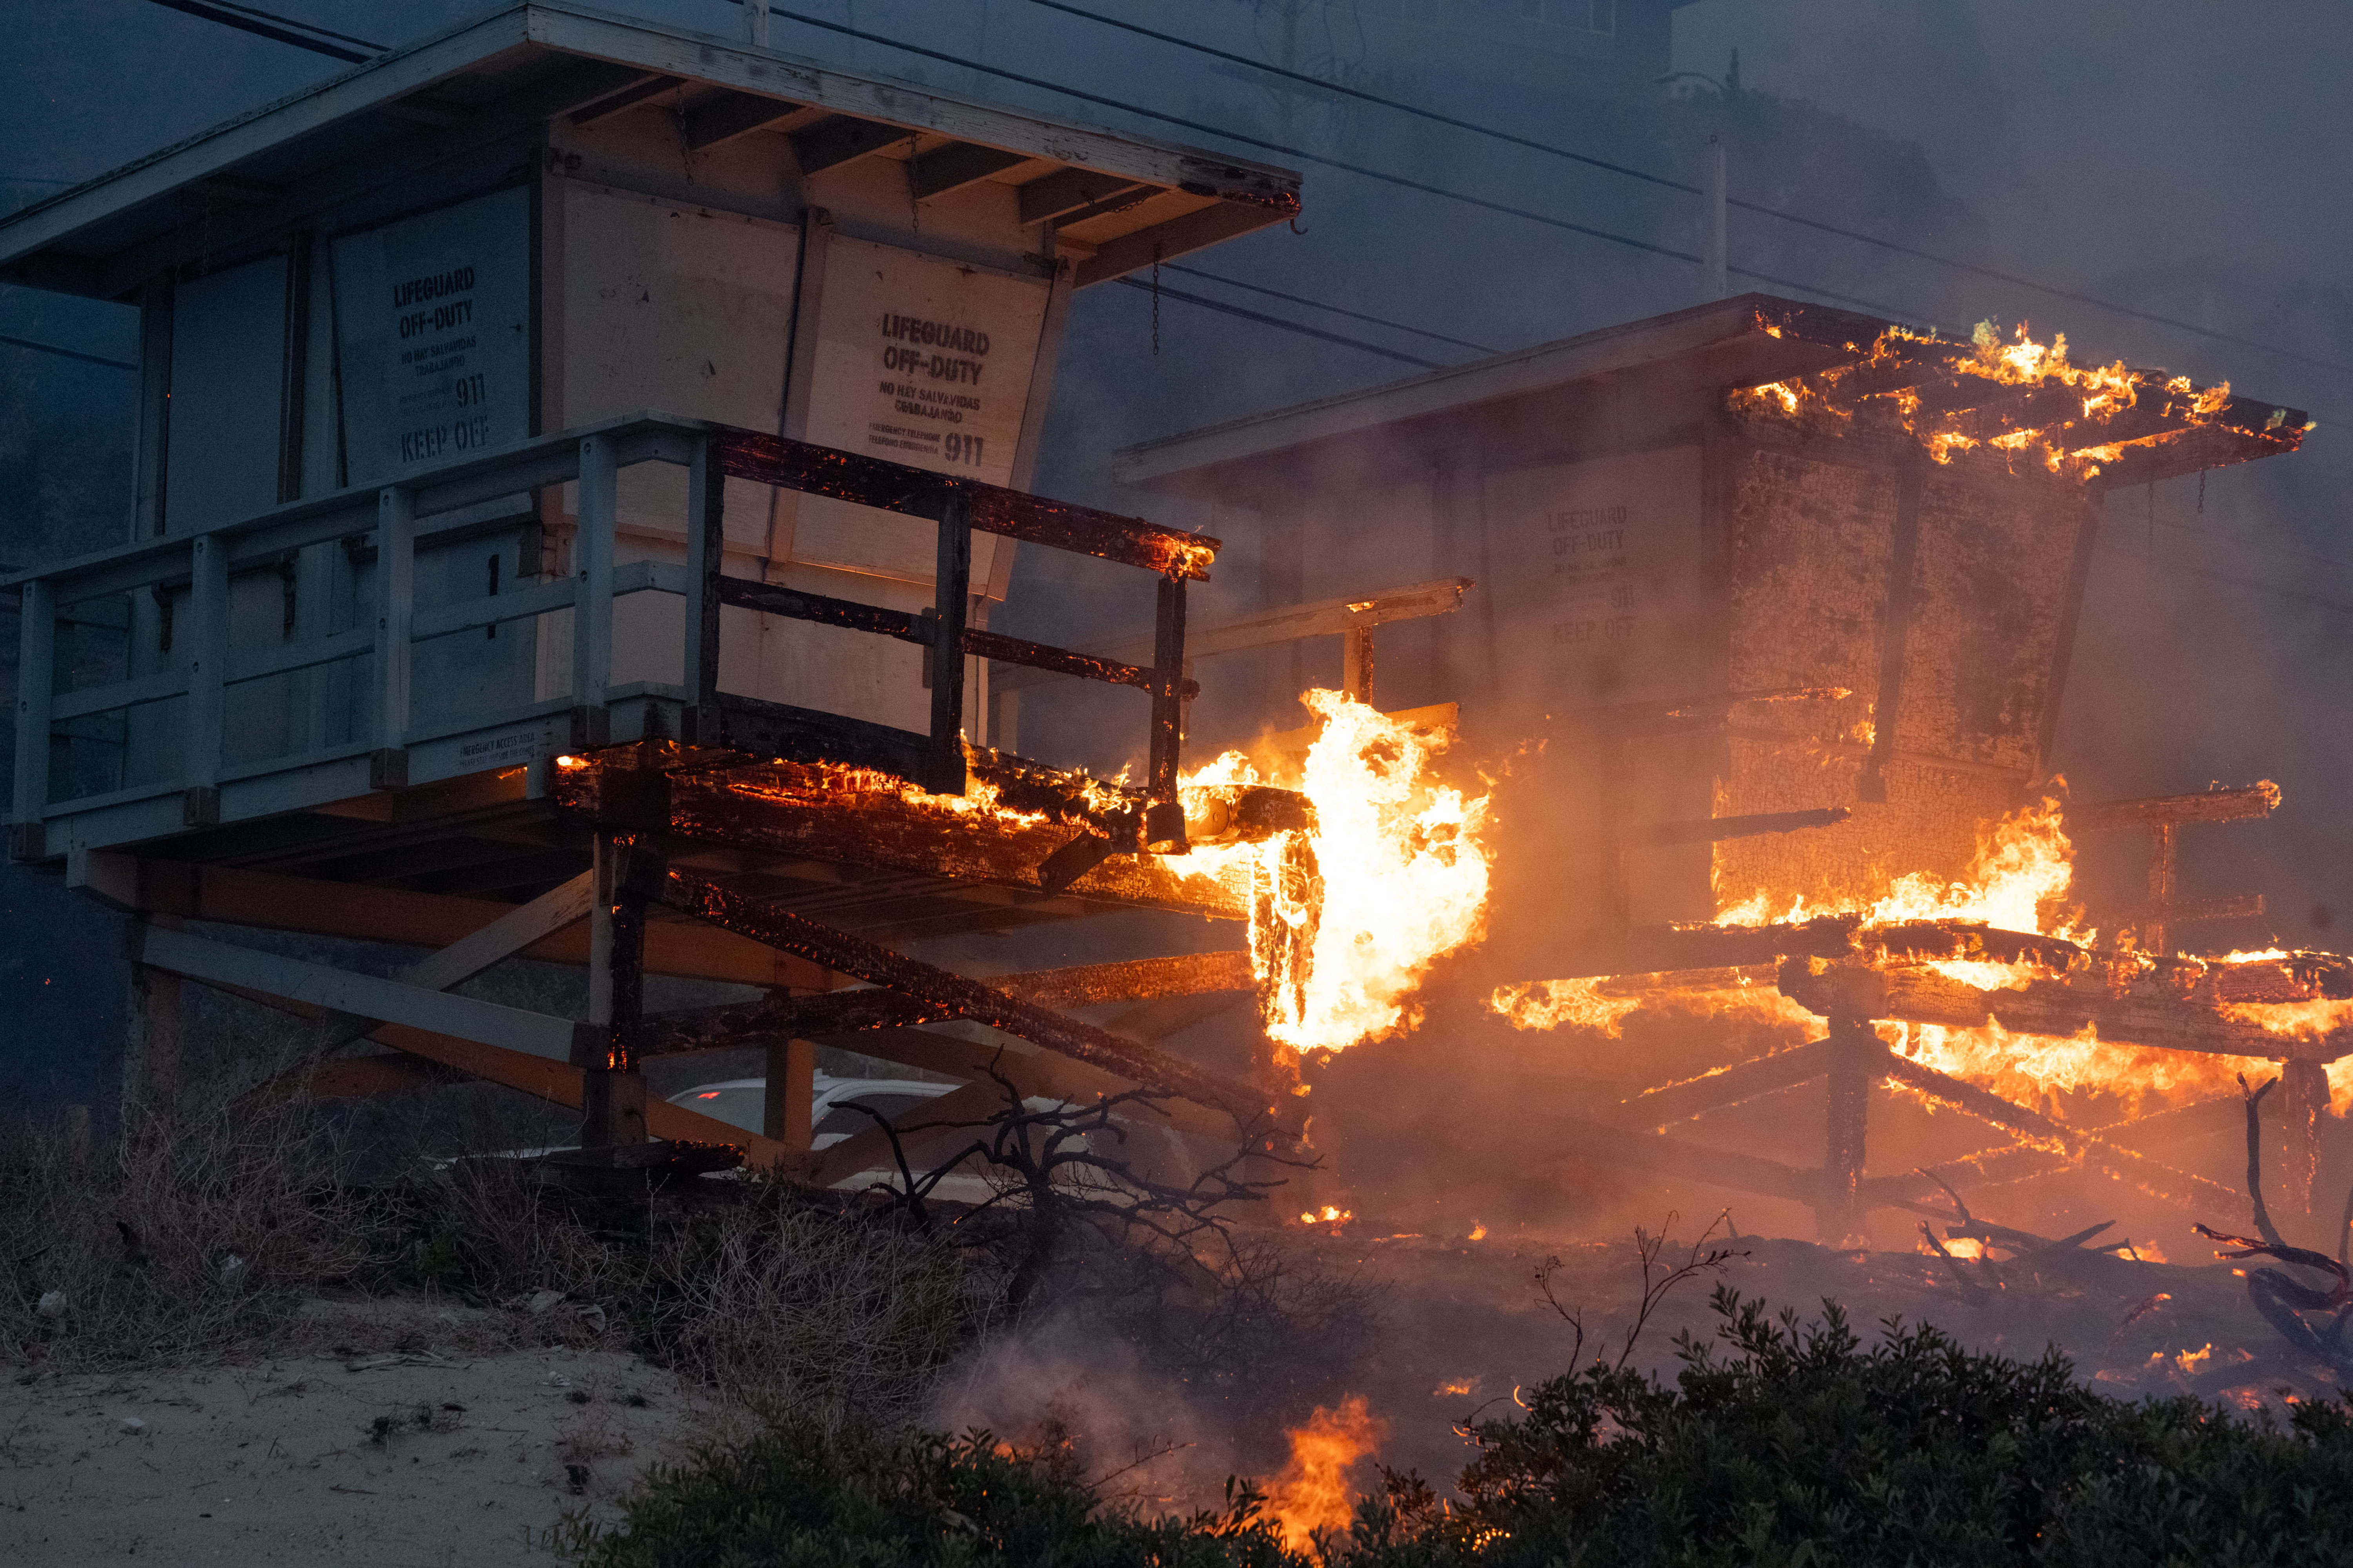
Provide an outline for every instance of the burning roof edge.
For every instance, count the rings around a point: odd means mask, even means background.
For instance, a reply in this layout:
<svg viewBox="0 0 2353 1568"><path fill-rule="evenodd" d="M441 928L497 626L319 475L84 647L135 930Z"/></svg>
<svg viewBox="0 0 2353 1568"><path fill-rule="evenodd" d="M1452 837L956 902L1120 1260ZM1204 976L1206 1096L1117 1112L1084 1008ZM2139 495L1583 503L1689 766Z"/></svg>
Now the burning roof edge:
<svg viewBox="0 0 2353 1568"><path fill-rule="evenodd" d="M1767 294L1748 293L1260 415L1127 447L1115 454L1114 477L1127 486L1213 497L1223 489L1211 475L1298 458L1313 448L1333 448L1377 430L1430 429L1507 401L1587 383L1666 370L1674 385L1725 389L1788 382L1860 364L1909 363L1915 369L1883 378L1909 385L1921 373L1959 375L1972 385L1994 387L1968 359L1972 346L1870 317ZM2193 397L2185 379L2176 377L2145 420L2165 439L2099 453L2105 466L2085 470L2104 485L2156 479L2294 450L2312 423L2305 413L2215 389ZM2166 379L2162 372L2134 371L2145 396ZM2196 422L2179 417L2195 403ZM1998 389L2022 398L2025 387Z"/></svg>
<svg viewBox="0 0 2353 1568"><path fill-rule="evenodd" d="M329 176L351 163L355 134L389 146L404 135L512 119L510 102L453 103L433 96L475 68L512 67L543 56L601 75L559 103L565 81L534 79L511 95L544 120L597 102L619 101L659 78L778 102L778 112L805 107L908 132L1090 170L1210 202L1208 207L1102 238L1096 256L1081 268L1081 287L1297 215L1301 176L1294 171L1110 129L972 100L913 81L849 70L735 40L557 0L524 0L459 22L0 217L0 281L100 297L115 297L145 280L127 273L117 259L151 250L153 238L184 224L179 199L259 210L298 196L301 181ZM290 148L318 140L331 155L325 167L286 169Z"/></svg>

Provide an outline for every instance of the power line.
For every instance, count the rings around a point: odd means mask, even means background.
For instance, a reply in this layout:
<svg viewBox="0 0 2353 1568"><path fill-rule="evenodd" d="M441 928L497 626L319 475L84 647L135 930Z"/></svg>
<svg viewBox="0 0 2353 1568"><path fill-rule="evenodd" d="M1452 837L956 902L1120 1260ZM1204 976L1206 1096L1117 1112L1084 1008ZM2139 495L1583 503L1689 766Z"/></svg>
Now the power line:
<svg viewBox="0 0 2353 1568"><path fill-rule="evenodd" d="M1198 278L1356 320L1490 355L1503 352L1492 347L1362 313L1351 311L1302 296L1208 272L1192 267L1173 263L1163 263L1163 270Z"/></svg>
<svg viewBox="0 0 2353 1568"><path fill-rule="evenodd" d="M318 27L280 15L230 3L227 0L150 0L166 8L348 62L364 63L382 53L388 46ZM361 51L345 46L362 45Z"/></svg>
<svg viewBox="0 0 2353 1568"><path fill-rule="evenodd" d="M1170 299L1303 335L1349 346L1379 356L1429 369L1447 368L1444 365L1349 337L1182 291L1167 288L1128 276L1112 280L1120 285L1150 292L1156 298Z"/></svg>
<svg viewBox="0 0 2353 1568"><path fill-rule="evenodd" d="M1704 259L1688 251L1394 175L1208 123L1138 106L1124 101L771 5L772 16L1042 90L1224 140L1242 143L1286 156L1344 171L1374 180L1696 265ZM1913 313L1882 302L1830 290L1806 281L1737 267L1728 269L1729 273L1900 319L1912 317Z"/></svg>
<svg viewBox="0 0 2353 1568"><path fill-rule="evenodd" d="M1681 193L1703 196L1700 186L1343 84L1336 83L1092 11L1060 0L1028 0L1031 4L1199 53L1334 94L1360 101ZM2343 374L2353 374L2353 368L2296 352L1937 253L1774 207L1727 196L1726 206L2061 299Z"/></svg>
<svg viewBox="0 0 2353 1568"><path fill-rule="evenodd" d="M136 363L118 360L47 344L0 334L0 344L123 370L135 371L140 368Z"/></svg>

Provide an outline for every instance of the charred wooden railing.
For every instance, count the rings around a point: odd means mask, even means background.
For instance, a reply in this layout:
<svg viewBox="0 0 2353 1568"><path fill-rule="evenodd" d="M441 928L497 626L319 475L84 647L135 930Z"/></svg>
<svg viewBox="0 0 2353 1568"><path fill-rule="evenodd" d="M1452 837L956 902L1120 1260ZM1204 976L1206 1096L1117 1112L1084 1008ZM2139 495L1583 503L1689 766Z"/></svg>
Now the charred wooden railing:
<svg viewBox="0 0 2353 1568"><path fill-rule="evenodd" d="M832 761L874 767L944 794L962 793L965 781L962 661L966 655L1143 690L1151 695L1145 841L1182 845L1185 826L1176 790L1180 763L1187 580L1205 577L1219 541L891 461L744 430L714 429L689 523L689 571L701 592L690 605L690 663L696 743L752 749L797 762ZM933 521L937 530L934 608L920 615L725 575L722 569L723 479L730 476ZM921 735L718 690L718 608L723 604L895 639L924 648L932 694L930 732ZM976 528L1016 540L1082 553L1157 573L1159 577L1153 662L1149 666L1116 661L969 627L971 533Z"/></svg>

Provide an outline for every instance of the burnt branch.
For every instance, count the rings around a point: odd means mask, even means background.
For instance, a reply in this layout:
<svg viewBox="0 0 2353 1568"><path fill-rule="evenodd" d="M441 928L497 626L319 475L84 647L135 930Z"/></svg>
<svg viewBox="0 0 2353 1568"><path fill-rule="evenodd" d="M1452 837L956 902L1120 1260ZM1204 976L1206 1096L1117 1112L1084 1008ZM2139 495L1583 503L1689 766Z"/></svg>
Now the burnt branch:
<svg viewBox="0 0 2353 1568"><path fill-rule="evenodd" d="M2196 1233L2234 1250L2217 1253L2230 1260L2263 1256L2325 1275L2334 1282L2327 1288L2304 1284L2278 1268L2243 1270L2251 1305L2302 1358L2331 1367L2339 1382L2353 1378L2353 1353L2347 1345L2348 1320L2353 1320L2353 1268L2341 1257L2286 1244L2272 1221L2263 1196L2259 1107L2263 1097L2280 1081L2276 1078L2251 1090L2243 1075L2239 1077L2246 1108L2247 1182L2253 1215L2260 1239L2217 1231L2201 1223L2192 1224ZM2334 1314L2325 1326L2316 1328L2301 1315L2311 1311ZM2348 1213L2353 1215L2353 1198L2348 1198Z"/></svg>
<svg viewBox="0 0 2353 1568"><path fill-rule="evenodd" d="M1312 1170L1316 1162L1282 1152L1282 1140L1265 1127L1251 1127L1226 1157L1177 1182L1155 1174L1130 1150L1130 1138L1174 1096L1145 1086L1078 1104L1029 1100L995 1060L984 1071L1004 1095L1004 1107L982 1122L930 1124L972 1129L976 1134L917 1177L892 1136L902 1184L890 1189L893 1202L923 1217L923 1202L949 1173L961 1167L980 1166L995 1192L958 1224L997 1213L1008 1216L1016 1258L1008 1301L1017 1311L1033 1296L1063 1249L1081 1232L1133 1245L1175 1266L1198 1268L1203 1246L1220 1253L1227 1267L1239 1266L1227 1206L1268 1200L1283 1181L1252 1172L1266 1166Z"/></svg>
<svg viewBox="0 0 2353 1568"><path fill-rule="evenodd" d="M1728 1225L1728 1210L1722 1211L1678 1262L1662 1262L1667 1237L1678 1215L1671 1211L1660 1232L1653 1234L1637 1225L1632 1235L1642 1280L1642 1292L1614 1361L1608 1361L1610 1371L1623 1371L1650 1319L1668 1294L1686 1280L1721 1268L1733 1258L1748 1255L1744 1250L1712 1244L1719 1228ZM1535 1285L1548 1305L1571 1327L1574 1336L1569 1360L1572 1365L1580 1363L1587 1333L1581 1308L1572 1308L1561 1301L1552 1287L1563 1261L1555 1255L1535 1271ZM1597 1364L1608 1359L1601 1353L1597 1353Z"/></svg>

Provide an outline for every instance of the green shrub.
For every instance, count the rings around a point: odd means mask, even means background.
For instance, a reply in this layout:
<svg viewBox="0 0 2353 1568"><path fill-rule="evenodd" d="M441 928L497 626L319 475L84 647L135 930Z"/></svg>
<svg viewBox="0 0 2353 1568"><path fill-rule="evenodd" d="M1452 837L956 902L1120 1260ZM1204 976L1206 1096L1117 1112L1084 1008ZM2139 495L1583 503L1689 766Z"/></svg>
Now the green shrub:
<svg viewBox="0 0 2353 1568"><path fill-rule="evenodd" d="M1729 1354L1683 1339L1683 1370L1672 1386L1600 1361L1529 1390L1525 1417L1474 1427L1481 1452L1445 1500L1414 1477L1395 1475L1358 1506L1352 1538L1330 1543L1331 1568L1858 1568L2009 1565L2119 1568L2353 1563L2353 1410L2335 1400L2292 1404L2286 1423L2189 1399L2126 1403L2080 1385L2056 1351L2031 1362L1967 1351L1936 1329L1891 1323L1867 1348L1834 1305L1809 1326L1722 1289L1715 1299ZM1145 1522L1103 1507L1058 1449L1013 1455L983 1436L828 1446L797 1427L660 1475L637 1498L619 1533L571 1542L597 1568L667 1565L1192 1564L1292 1564L1249 1486L1230 1487L1224 1512Z"/></svg>
<svg viewBox="0 0 2353 1568"><path fill-rule="evenodd" d="M824 1434L812 1424L794 1424L650 1477L620 1531L603 1536L580 1524L556 1537L596 1568L942 1568L966 1564L1017 1563L1028 1568L1284 1568L1293 1563L1249 1489L1233 1489L1224 1511L1145 1521L1103 1507L1057 1450L1020 1455L1003 1448L985 1431L953 1439L931 1435L886 1444Z"/></svg>

